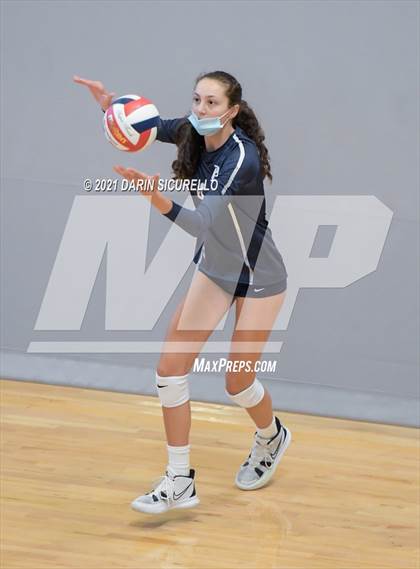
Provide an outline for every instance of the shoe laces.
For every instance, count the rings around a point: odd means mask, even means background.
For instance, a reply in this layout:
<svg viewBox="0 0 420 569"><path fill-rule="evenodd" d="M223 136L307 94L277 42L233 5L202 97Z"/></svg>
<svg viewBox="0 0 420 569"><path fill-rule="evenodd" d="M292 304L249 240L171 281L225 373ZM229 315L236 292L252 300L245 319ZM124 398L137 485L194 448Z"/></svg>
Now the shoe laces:
<svg viewBox="0 0 420 569"><path fill-rule="evenodd" d="M160 500L166 500L169 504L174 492L174 485L175 483L173 478L167 473L166 474L156 479L152 484L152 490L147 494L154 494ZM162 497L162 491L166 495Z"/></svg>
<svg viewBox="0 0 420 569"><path fill-rule="evenodd" d="M256 435L254 445L248 458L246 462L250 465L254 466L260 466L260 462L264 460L265 464L272 463L274 462L270 454L270 450L268 445L264 442Z"/></svg>

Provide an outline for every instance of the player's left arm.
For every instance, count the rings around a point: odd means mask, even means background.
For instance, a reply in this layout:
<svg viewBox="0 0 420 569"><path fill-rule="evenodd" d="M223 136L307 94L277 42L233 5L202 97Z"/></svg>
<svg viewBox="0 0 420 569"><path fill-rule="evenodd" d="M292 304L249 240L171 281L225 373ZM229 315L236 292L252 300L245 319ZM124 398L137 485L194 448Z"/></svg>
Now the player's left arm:
<svg viewBox="0 0 420 569"><path fill-rule="evenodd" d="M204 198L195 210L191 210L165 197L158 189L160 175L151 176L131 168L125 168L121 166L114 167L115 171L130 181L143 181L145 190L140 192L151 199L151 204L155 207L164 215L194 237L199 237L205 234L222 212L225 211L234 196L247 194L247 189L258 174L260 166L258 160L251 156L248 159L242 146L238 151L233 153L224 163L217 178L217 186L216 190L208 189ZM153 180L152 188L145 182Z"/></svg>
<svg viewBox="0 0 420 569"><path fill-rule="evenodd" d="M259 164L254 160L247 160L244 152L236 153L225 162L217 178L217 189L214 190L208 189L204 198L195 210L191 210L172 201L172 207L167 212L161 211L168 218L194 237L198 237L206 232L211 227L222 212L225 211L229 204L235 196L247 194L247 185L258 175Z"/></svg>

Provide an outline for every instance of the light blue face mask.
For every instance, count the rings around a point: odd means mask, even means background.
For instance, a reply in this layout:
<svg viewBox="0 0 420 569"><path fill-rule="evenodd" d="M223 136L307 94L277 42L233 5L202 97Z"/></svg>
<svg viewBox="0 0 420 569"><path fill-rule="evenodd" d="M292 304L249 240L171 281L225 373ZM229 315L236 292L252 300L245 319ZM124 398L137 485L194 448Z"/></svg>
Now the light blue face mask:
<svg viewBox="0 0 420 569"><path fill-rule="evenodd" d="M221 119L228 113L230 109L220 117L216 117L199 119L193 111L188 118L188 119L193 126L196 130L201 136L209 136L215 134L221 130L225 125L227 123L221 124Z"/></svg>

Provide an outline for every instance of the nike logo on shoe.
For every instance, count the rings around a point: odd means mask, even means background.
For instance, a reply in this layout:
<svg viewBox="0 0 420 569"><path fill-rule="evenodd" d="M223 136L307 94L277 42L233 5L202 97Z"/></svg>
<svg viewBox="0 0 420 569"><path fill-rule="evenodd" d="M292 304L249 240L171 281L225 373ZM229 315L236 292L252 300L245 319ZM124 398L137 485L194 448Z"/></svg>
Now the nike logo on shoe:
<svg viewBox="0 0 420 569"><path fill-rule="evenodd" d="M285 439L285 435L280 441L276 449L273 453L270 453L270 456L273 458L271 459L275 459L279 451L279 450ZM285 434L284 428L283 431Z"/></svg>
<svg viewBox="0 0 420 569"><path fill-rule="evenodd" d="M254 292L259 292L263 290L264 290L265 287L261 288L258 288L260 289L254 288Z"/></svg>
<svg viewBox="0 0 420 569"><path fill-rule="evenodd" d="M176 494L174 490L173 500L178 500L180 498L185 494L189 487L190 488L192 486L193 482L191 482L180 494Z"/></svg>
<svg viewBox="0 0 420 569"><path fill-rule="evenodd" d="M157 385L158 388L163 388L168 386L166 385L162 385L164 386L160 385Z"/></svg>

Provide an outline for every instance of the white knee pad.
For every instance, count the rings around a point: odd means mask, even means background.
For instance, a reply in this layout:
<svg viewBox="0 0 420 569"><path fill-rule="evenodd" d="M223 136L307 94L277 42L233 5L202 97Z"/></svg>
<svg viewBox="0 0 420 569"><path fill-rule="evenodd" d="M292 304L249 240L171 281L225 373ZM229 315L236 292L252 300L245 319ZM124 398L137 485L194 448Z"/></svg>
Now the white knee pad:
<svg viewBox="0 0 420 569"><path fill-rule="evenodd" d="M190 399L189 392L188 374L181 376L162 377L156 371L156 384L158 393L162 406L167 407L174 407L179 406L185 403Z"/></svg>
<svg viewBox="0 0 420 569"><path fill-rule="evenodd" d="M259 380L255 378L254 382L247 388L243 391L234 395L230 394L225 388L225 392L232 401L242 407L248 408L253 407L259 403L263 399L265 391L263 386Z"/></svg>

